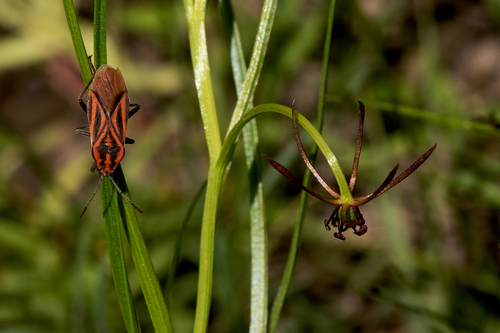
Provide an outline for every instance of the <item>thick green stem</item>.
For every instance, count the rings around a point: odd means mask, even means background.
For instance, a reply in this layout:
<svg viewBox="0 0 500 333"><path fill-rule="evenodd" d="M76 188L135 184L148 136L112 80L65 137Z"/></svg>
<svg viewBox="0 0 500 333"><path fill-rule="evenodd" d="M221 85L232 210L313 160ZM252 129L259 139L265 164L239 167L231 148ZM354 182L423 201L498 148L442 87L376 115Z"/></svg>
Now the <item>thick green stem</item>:
<svg viewBox="0 0 500 333"><path fill-rule="evenodd" d="M194 9L189 0L184 1L186 9L188 24L191 55L200 109L204 127L210 159L210 165L215 164L219 156L221 145L221 140L218 121L215 104L211 78L206 39L205 20L206 0L199 0L194 3Z"/></svg>
<svg viewBox="0 0 500 333"><path fill-rule="evenodd" d="M215 229L215 220L221 185L221 181L214 181L219 177L216 172L215 165L219 157L222 145L211 80L206 39L205 22L206 0L197 0L194 4L189 0L184 0L188 24L191 55L194 70L195 80L210 160L208 176L207 193L202 225L200 245L200 262L197 300L194 330L196 332L205 332L208 324L208 319L212 289L213 261Z"/></svg>
<svg viewBox="0 0 500 333"><path fill-rule="evenodd" d="M195 317L194 332L206 332L208 323L212 290L213 265L214 253L214 243L216 219L223 179L224 169L214 165L210 168L207 186L207 190L202 224L200 248L199 278L198 283L197 304Z"/></svg>

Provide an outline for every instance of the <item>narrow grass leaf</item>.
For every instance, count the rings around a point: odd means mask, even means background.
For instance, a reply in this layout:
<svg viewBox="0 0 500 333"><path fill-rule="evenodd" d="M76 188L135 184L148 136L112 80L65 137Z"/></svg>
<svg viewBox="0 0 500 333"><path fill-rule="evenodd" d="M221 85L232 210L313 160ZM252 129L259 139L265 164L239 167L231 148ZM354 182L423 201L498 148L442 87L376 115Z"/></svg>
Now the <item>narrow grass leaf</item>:
<svg viewBox="0 0 500 333"><path fill-rule="evenodd" d="M89 66L88 61L88 57L83 40L78 22L76 16L72 0L63 0L63 5L69 30L73 43L73 45L82 76L85 83L86 83L91 79L92 75Z"/></svg>
<svg viewBox="0 0 500 333"><path fill-rule="evenodd" d="M107 0L95 0L94 5L94 61L96 65L96 68L98 68L103 64L107 64L107 57L106 34L106 30Z"/></svg>
<svg viewBox="0 0 500 333"><path fill-rule="evenodd" d="M148 253L145 242L139 227L135 209L126 201L120 200L119 203L122 221L131 249L131 253L146 303L155 331L159 333L173 332L173 328L160 285L156 276L153 265ZM129 196L128 190L120 167L115 172L115 180L118 179L117 183L126 195Z"/></svg>
<svg viewBox="0 0 500 333"><path fill-rule="evenodd" d="M120 223L121 220L118 205L118 195L108 176L107 177L101 182L101 200L105 225L106 236L108 247L111 269L116 290L120 306L125 323L128 332L141 332L137 319L133 299L128 279L127 271L123 249L122 234ZM107 193L106 197L102 195L103 191Z"/></svg>
<svg viewBox="0 0 500 333"><path fill-rule="evenodd" d="M252 256L251 273L251 297L250 332L267 332L268 308L267 238L266 233L265 208L263 194L262 175L261 171L258 144L258 133L256 120L251 120L243 129L244 147L247 165L250 195L251 252ZM231 61L237 94L239 100L233 114L232 123L247 109L252 107L253 92L245 94L250 86L255 87L261 70L266 51L277 1L272 4L265 3L251 61L254 71L247 72L238 26L235 20L230 0L223 0L221 4L221 11L226 35L229 40Z"/></svg>

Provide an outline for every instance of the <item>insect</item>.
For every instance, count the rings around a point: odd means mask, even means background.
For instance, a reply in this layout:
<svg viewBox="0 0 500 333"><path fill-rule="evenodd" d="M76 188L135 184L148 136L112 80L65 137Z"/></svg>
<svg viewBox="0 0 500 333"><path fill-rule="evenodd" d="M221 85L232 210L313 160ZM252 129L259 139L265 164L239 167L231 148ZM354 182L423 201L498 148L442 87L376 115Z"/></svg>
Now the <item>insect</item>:
<svg viewBox="0 0 500 333"><path fill-rule="evenodd" d="M87 115L89 125L77 128L76 133L90 137L92 155L95 161L89 171L93 172L97 169L100 173L100 178L97 186L82 212L79 218L83 216L105 177L109 177L119 194L138 211L142 212L122 191L113 179L113 174L124 156L125 152L124 144L131 144L135 141L126 137L127 120L140 109L140 104L129 104L129 95L121 71L117 68L115 69L108 65L102 65L97 71L89 58L90 67L93 75L91 79L86 85L78 99L79 103ZM83 103L83 96L89 87L87 103Z"/></svg>

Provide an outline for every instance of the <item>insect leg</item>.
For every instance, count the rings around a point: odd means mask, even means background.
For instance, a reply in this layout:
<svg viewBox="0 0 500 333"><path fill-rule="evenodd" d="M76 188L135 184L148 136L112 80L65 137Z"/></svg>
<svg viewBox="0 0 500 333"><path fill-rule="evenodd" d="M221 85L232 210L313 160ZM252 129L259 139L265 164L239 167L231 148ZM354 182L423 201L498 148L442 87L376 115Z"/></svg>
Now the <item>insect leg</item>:
<svg viewBox="0 0 500 333"><path fill-rule="evenodd" d="M88 60L89 64L92 74L95 74L96 70L96 69L91 59L92 59L92 55L90 55L89 57L88 55Z"/></svg>
<svg viewBox="0 0 500 333"><path fill-rule="evenodd" d="M85 136L90 137L89 126L90 125L86 125L86 126L79 127L75 130L77 134Z"/></svg>
<svg viewBox="0 0 500 333"><path fill-rule="evenodd" d="M82 218L88 207L90 203L93 199L97 191L98 190L103 179L103 175L101 173L100 179L96 188L93 193L91 197L88 201L82 212L80 216L80 220Z"/></svg>
<svg viewBox="0 0 500 333"><path fill-rule="evenodd" d="M129 111L129 118L131 117L140 110L141 106L141 105L134 103L132 104L130 104L131 109Z"/></svg>
<svg viewBox="0 0 500 333"><path fill-rule="evenodd" d="M141 107L142 106L136 103L133 103L129 105L131 109L129 110L129 114L128 116L129 118L139 111ZM127 137L125 141L126 144L132 144L135 142L134 140Z"/></svg>
<svg viewBox="0 0 500 333"><path fill-rule="evenodd" d="M89 56L89 61L92 73L92 76L88 83L85 86L83 90L79 96L78 101L78 102L86 114L87 112L87 107L85 103L83 101L83 96L90 86L95 76L96 72L95 68L91 61L91 56Z"/></svg>
<svg viewBox="0 0 500 333"><path fill-rule="evenodd" d="M114 180L113 177L112 173L110 176L110 179L120 195L129 203L138 211L141 213L143 213L142 210L141 210L127 197L118 186Z"/></svg>
<svg viewBox="0 0 500 333"><path fill-rule="evenodd" d="M85 125L87 126L77 127L75 131L77 134L85 136L90 137L89 126L90 125ZM126 137L125 143L128 144L133 144L136 142L133 139Z"/></svg>

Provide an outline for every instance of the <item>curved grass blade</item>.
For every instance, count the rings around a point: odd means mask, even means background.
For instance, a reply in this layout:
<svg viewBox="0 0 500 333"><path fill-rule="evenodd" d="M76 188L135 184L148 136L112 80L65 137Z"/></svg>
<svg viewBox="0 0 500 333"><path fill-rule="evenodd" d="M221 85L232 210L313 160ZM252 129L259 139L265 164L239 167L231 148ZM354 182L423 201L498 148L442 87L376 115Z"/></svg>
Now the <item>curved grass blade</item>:
<svg viewBox="0 0 500 333"><path fill-rule="evenodd" d="M250 193L250 228L252 261L251 268L251 307L249 332L266 332L268 317L268 299L267 244L265 213L262 178L259 155L258 142L258 133L256 120L252 120L243 128L244 147L247 165ZM256 84L260 75L272 27L277 1L265 1L250 65L250 70L247 72L238 26L234 18L231 4L229 0L223 0L220 5L225 31L229 41L232 69L238 98L238 102L234 110L230 126L245 112L251 107Z"/></svg>
<svg viewBox="0 0 500 333"><path fill-rule="evenodd" d="M256 107L244 114L229 133L222 147L221 155L216 165L217 169L215 173L220 174L222 171L218 169L224 169L228 164L231 158L231 154L234 149L238 136L241 132L243 127L250 121L261 114L268 113L277 113L292 118L291 108L276 104L264 104ZM305 117L300 114L297 114L297 121L309 134L316 143L328 162L333 172L341 190L341 195L344 195L343 191L348 191L348 184L335 156L319 132ZM207 193L207 197L210 190L210 178ZM346 196L351 193L349 192Z"/></svg>
<svg viewBox="0 0 500 333"><path fill-rule="evenodd" d="M256 107L244 114L241 118L234 126L227 136L222 147L219 159L209 174L207 186L207 191L203 216L203 223L206 227L202 229L202 238L213 239L215 235L215 225L218 207L220 200L221 189L223 185L225 171L232 157L233 152L235 148L237 139L241 133L245 125L254 118L265 113L277 113L292 118L291 109L282 105L272 104L264 104ZM307 131L318 145L329 163L339 184L339 188L344 190L349 188L335 156L315 127L304 117L298 113L297 119L298 123ZM211 279L212 275L206 272L213 269L213 242L202 241L200 247L200 264L200 278L198 291L204 293L205 297L211 293L212 283ZM209 306L198 309L203 312L198 315L197 322L199 326L195 326L194 332L204 332L208 323ZM200 318L208 320L203 322ZM202 279L203 276L210 277ZM201 272L202 269L206 271Z"/></svg>
<svg viewBox="0 0 500 333"><path fill-rule="evenodd" d="M285 269L278 292L272 306L269 325L269 332L272 333L275 331L278 321L291 280L296 261L305 214L305 210L307 205L308 196L306 192L302 192L301 195L298 215L294 226L294 230L290 249ZM324 109L328 78L330 54L331 50L331 44L335 10L336 0L332 0L330 3L326 33L323 53L322 76L322 83L320 87L318 102L318 123L317 128L321 134L324 118ZM306 171L303 182L303 184L307 189L312 185L312 174ZM311 150L310 159L314 165L316 160L318 151L318 146L315 142Z"/></svg>

